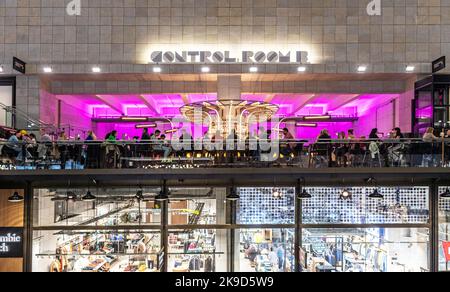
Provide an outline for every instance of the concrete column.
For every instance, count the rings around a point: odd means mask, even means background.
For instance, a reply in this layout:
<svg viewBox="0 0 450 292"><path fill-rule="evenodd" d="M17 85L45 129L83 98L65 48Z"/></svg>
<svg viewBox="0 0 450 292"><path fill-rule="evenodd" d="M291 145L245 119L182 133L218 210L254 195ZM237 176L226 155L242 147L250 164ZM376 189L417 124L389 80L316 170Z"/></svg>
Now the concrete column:
<svg viewBox="0 0 450 292"><path fill-rule="evenodd" d="M218 100L240 100L241 98L241 75L219 75L218 78L217 82Z"/></svg>

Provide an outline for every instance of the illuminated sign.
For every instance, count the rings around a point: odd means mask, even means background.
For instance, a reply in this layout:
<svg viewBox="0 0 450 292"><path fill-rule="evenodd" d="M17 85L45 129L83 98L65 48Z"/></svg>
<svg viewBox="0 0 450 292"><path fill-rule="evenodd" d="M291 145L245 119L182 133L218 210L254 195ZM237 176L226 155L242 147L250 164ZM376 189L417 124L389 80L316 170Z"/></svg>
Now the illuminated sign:
<svg viewBox="0 0 450 292"><path fill-rule="evenodd" d="M23 228L0 228L0 258L19 258L23 257Z"/></svg>
<svg viewBox="0 0 450 292"><path fill-rule="evenodd" d="M243 51L239 54L234 54L229 51L155 51L150 53L150 63L215 63L238 64L271 63L283 63L290 64L288 63L308 64L309 62L308 57L309 55L307 51L296 51L292 52L290 51L286 52L276 51L265 52L261 51Z"/></svg>

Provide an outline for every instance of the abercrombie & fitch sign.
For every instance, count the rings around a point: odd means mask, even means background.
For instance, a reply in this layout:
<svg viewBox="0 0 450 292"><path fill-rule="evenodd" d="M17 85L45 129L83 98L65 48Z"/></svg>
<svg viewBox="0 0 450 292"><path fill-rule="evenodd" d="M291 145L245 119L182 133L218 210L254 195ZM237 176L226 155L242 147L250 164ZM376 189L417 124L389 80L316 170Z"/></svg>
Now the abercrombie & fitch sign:
<svg viewBox="0 0 450 292"><path fill-rule="evenodd" d="M151 52L150 59L151 63L220 63L237 64L241 63L245 64L262 63L290 63L307 64L309 63L307 51L289 51L285 52L279 51L272 51L268 52L258 51L243 51L240 53L233 53L229 51L156 51Z"/></svg>
<svg viewBox="0 0 450 292"><path fill-rule="evenodd" d="M0 228L0 258L19 258L23 257L23 228Z"/></svg>

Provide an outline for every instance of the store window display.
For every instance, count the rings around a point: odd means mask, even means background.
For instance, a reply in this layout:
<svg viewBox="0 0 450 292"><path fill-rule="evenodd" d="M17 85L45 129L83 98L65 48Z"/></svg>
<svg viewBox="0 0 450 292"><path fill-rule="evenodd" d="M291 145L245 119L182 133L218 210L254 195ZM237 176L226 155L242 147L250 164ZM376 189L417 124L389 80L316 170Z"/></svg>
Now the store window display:
<svg viewBox="0 0 450 292"><path fill-rule="evenodd" d="M50 231L35 231L33 245L33 272L160 272L162 268L161 257L161 239L159 231L148 231L144 232L130 231L98 231L92 232L86 231L80 232Z"/></svg>
<svg viewBox="0 0 450 292"><path fill-rule="evenodd" d="M374 228L370 229L307 229L303 230L303 239L299 262L301 272L424 272L429 271L428 253L429 249L429 230L412 228L406 229L397 229Z"/></svg>
<svg viewBox="0 0 450 292"><path fill-rule="evenodd" d="M378 199L370 198L370 194L374 193L375 188L370 188L363 187L345 188L347 197L342 196L344 188L307 188L308 193L312 195L312 199L302 200L302 222L305 224L407 224L425 224L429 223L429 187L412 187L404 188L384 187L376 188L379 193L383 195L383 199Z"/></svg>
<svg viewBox="0 0 450 292"><path fill-rule="evenodd" d="M210 229L206 230L178 230L170 231L168 240L169 272L227 272L226 254L227 238L227 230L214 230Z"/></svg>
<svg viewBox="0 0 450 292"><path fill-rule="evenodd" d="M249 229L247 230L240 230L240 250L239 254L240 272L295 272L294 249L294 229Z"/></svg>
<svg viewBox="0 0 450 292"><path fill-rule="evenodd" d="M288 187L286 188L238 188L240 198L239 203L239 209L238 222L241 224L295 224L295 188Z"/></svg>
<svg viewBox="0 0 450 292"><path fill-rule="evenodd" d="M155 203L153 197L157 190L149 190L143 193L142 197L136 197L136 190L122 189L91 190L87 189L58 189L54 190L44 189L37 189L35 192L34 209L35 207L34 226L36 227L43 226L47 227L56 226L77 226L81 225L92 226L97 226L158 225L161 223L161 209L159 205ZM84 200L83 198L89 192L95 196L95 200Z"/></svg>
<svg viewBox="0 0 450 292"><path fill-rule="evenodd" d="M450 271L450 199L442 197L439 201L439 271ZM442 194L448 190L448 188L440 188L438 193Z"/></svg>

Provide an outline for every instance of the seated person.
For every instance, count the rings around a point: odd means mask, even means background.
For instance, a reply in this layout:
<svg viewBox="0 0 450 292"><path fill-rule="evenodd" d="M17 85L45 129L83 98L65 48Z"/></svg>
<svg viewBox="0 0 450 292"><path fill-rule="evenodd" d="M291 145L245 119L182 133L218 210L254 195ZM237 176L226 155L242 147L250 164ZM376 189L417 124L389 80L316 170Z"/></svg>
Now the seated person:
<svg viewBox="0 0 450 292"><path fill-rule="evenodd" d="M18 158L22 151L22 148L21 141L23 137L24 131L19 131L15 133L17 134L11 136L3 149L3 153L5 153L9 158L14 159Z"/></svg>

